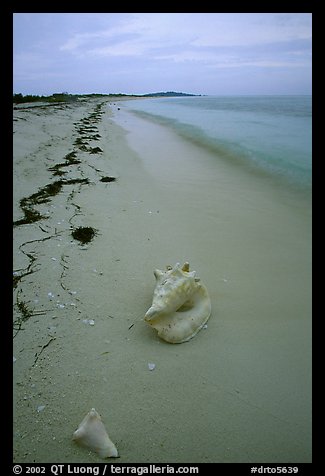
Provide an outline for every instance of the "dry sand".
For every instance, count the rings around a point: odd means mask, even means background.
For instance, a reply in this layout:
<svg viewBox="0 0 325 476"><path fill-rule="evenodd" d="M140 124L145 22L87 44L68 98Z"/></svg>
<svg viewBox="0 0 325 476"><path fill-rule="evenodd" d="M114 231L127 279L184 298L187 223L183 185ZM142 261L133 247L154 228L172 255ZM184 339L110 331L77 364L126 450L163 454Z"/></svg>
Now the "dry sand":
<svg viewBox="0 0 325 476"><path fill-rule="evenodd" d="M101 462L97 455L72 443L72 433L92 406L101 414L110 435L120 453L117 463L262 462L311 462L311 308L310 301L311 269L310 204L306 198L218 160L215 156L176 136L173 131L138 118L127 112L122 102L94 99L86 102L14 110L14 222L24 218L22 203L44 216L37 222L14 226L14 353L13 376L14 410L14 462ZM189 261L209 290L213 311L207 327L188 343L174 345L165 343L141 320L151 302L154 285L153 269L178 262ZM82 245L70 235L79 226L95 228L98 233L88 245ZM48 197L49 185L59 181L59 192ZM102 177L115 177L117 181L101 182ZM155 363L155 370L149 370L147 363Z"/></svg>

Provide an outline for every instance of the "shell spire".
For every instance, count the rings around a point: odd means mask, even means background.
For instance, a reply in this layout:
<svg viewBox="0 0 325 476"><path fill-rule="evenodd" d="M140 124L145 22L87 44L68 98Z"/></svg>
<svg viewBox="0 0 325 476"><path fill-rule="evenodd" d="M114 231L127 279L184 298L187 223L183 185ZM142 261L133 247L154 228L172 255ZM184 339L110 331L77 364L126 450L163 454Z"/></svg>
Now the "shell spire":
<svg viewBox="0 0 325 476"><path fill-rule="evenodd" d="M203 326L210 316L211 312L211 302L206 287L202 284L195 271L190 271L189 263L185 262L181 268L180 263L176 263L174 267L170 266L166 266L166 271L156 269L154 273L156 280L152 304L146 313L144 318L146 322L158 331L159 337L171 343L180 343L185 342L194 337Z"/></svg>
<svg viewBox="0 0 325 476"><path fill-rule="evenodd" d="M94 451L102 458L119 457L118 452L114 444L110 439L107 433L106 429L98 412L93 407L82 421L73 435L73 440L77 443Z"/></svg>

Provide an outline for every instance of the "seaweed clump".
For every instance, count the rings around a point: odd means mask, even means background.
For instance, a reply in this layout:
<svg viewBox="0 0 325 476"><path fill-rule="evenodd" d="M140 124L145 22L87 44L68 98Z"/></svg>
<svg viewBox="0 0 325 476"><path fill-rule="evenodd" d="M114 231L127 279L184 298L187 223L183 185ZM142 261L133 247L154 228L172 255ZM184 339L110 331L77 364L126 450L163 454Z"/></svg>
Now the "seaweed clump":
<svg viewBox="0 0 325 476"><path fill-rule="evenodd" d="M59 170L63 167L67 167L71 165L81 164L80 163L82 162L80 160L76 159L76 153L77 152L73 151L69 153L64 157L65 162L59 163L58 163L52 167L51 166L48 170L52 171L54 176L60 176L66 174L66 172L61 170Z"/></svg>
<svg viewBox="0 0 325 476"><path fill-rule="evenodd" d="M42 215L36 210L33 208L37 205L46 203L50 201L52 197L53 197L59 193L64 185L72 185L80 183L89 184L89 178L85 178L81 179L59 180L46 185L37 192L31 195L20 200L20 207L24 213L24 218L18 220L13 223L15 227L16 226L33 223L40 220L48 218L48 217Z"/></svg>
<svg viewBox="0 0 325 476"><path fill-rule="evenodd" d="M91 154L96 154L101 153L104 151L99 147L91 147L89 150Z"/></svg>
<svg viewBox="0 0 325 476"><path fill-rule="evenodd" d="M114 177L109 176L105 176L101 178L100 181L103 182L111 182L116 181L116 178Z"/></svg>
<svg viewBox="0 0 325 476"><path fill-rule="evenodd" d="M25 205L24 200L24 199L20 201L20 205L24 213L24 218L14 221L13 226L18 226L26 224L30 224L43 219L47 218L39 213L39 212L29 208Z"/></svg>
<svg viewBox="0 0 325 476"><path fill-rule="evenodd" d="M20 330L23 330L22 326L26 322L32 317L41 315L45 314L45 311L39 310L31 310L27 304L27 303L21 300L20 299L21 290L17 292L16 303L16 308L17 308L19 312L19 316L15 319L13 323L13 327L15 332L14 337L17 335Z"/></svg>
<svg viewBox="0 0 325 476"><path fill-rule="evenodd" d="M94 238L97 233L95 229L91 227L78 227L72 231L72 237L77 240L79 241L83 244L89 243Z"/></svg>
<svg viewBox="0 0 325 476"><path fill-rule="evenodd" d="M25 276L34 272L33 270L29 270L24 273L20 274L18 272L14 272L13 277L13 289L16 289L21 279Z"/></svg>

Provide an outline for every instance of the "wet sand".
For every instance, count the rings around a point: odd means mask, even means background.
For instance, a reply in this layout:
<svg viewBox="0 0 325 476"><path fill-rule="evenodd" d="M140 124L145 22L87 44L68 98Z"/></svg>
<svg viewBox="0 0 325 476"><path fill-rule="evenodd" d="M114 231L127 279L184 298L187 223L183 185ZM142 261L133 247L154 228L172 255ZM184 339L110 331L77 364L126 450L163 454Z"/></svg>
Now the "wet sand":
<svg viewBox="0 0 325 476"><path fill-rule="evenodd" d="M72 433L92 406L100 413L120 455L117 463L266 462L311 462L311 256L310 203L305 197L223 162L210 153L178 137L173 131L133 116L122 103L97 99L82 103L14 111L14 221L18 222L25 216L20 202L43 215L40 220L14 227L14 413L14 462L99 462L100 457L72 443ZM178 262L189 261L209 290L212 303L212 314L207 327L188 343L173 345L161 341L142 319L151 302L154 285L153 269ZM82 246L70 233L77 227L91 227L97 231L92 241ZM47 195L53 182L60 182L58 194ZM116 181L102 182L103 177L114 177ZM155 363L155 369L150 371L147 363Z"/></svg>

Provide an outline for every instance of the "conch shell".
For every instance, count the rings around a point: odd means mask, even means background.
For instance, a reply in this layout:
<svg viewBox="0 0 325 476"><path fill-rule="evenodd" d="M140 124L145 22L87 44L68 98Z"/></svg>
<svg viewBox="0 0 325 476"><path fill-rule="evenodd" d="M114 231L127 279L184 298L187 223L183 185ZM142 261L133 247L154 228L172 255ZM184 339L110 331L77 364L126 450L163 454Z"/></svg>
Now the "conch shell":
<svg viewBox="0 0 325 476"><path fill-rule="evenodd" d="M146 313L144 318L146 322L158 331L158 336L164 340L171 343L182 343L187 341L194 337L209 319L211 312L211 302L206 288L197 276L195 271L189 272L189 263L186 262L182 268L179 262L174 267L168 266L166 271L157 269L153 272L156 278L156 286L154 290L153 301L151 306Z"/></svg>
<svg viewBox="0 0 325 476"><path fill-rule="evenodd" d="M73 440L79 444L88 448L96 452L101 458L119 457L117 449L109 437L100 416L96 410L92 408L82 421L73 435Z"/></svg>

